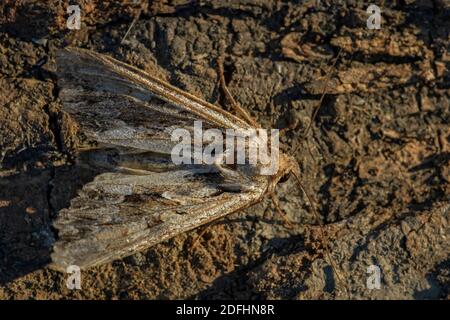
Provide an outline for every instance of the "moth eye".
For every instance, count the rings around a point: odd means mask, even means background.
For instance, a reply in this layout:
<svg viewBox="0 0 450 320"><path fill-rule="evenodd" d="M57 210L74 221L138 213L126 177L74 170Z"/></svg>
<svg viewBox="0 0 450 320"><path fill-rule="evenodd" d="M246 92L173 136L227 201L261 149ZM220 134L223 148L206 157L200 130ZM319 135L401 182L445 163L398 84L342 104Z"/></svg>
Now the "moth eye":
<svg viewBox="0 0 450 320"><path fill-rule="evenodd" d="M279 183L283 183L290 179L291 173L289 172L285 174L280 178Z"/></svg>

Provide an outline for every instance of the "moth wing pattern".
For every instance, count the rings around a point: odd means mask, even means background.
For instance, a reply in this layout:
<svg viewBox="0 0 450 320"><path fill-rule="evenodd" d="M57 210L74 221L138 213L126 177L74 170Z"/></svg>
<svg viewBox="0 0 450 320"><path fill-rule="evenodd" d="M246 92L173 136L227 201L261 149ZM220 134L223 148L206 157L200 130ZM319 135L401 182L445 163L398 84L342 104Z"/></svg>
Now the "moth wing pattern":
<svg viewBox="0 0 450 320"><path fill-rule="evenodd" d="M244 178L240 184L232 172L213 165L193 165L159 171L143 170L138 174L118 170L100 174L91 182L86 184L72 201L69 208L61 210L54 223L59 238L54 246L51 267L64 272L69 265L76 265L83 269L122 258L179 234L249 206L259 201L267 190L268 177L254 175L251 168L236 169ZM170 138L171 130L180 127L192 130L193 120L201 120L212 127L225 128L250 128L249 124L234 116L189 94L167 84L137 69L106 56L88 50L71 48L57 52L58 82L63 108L78 122L86 135L99 142L115 146L164 154L168 154L174 145ZM233 183L230 190L230 179Z"/></svg>
<svg viewBox="0 0 450 320"><path fill-rule="evenodd" d="M99 174L92 182L85 185L77 197L72 200L69 208L61 210L54 224L60 237L54 246L51 268L64 272L69 265L76 265L83 269L122 258L189 230L251 205L259 200L266 187L263 182L254 184L253 189L245 192L224 192L220 186L221 176L204 168L199 169L179 170L155 173L150 171L147 175L133 175L115 172Z"/></svg>
<svg viewBox="0 0 450 320"><path fill-rule="evenodd" d="M184 128L192 133L194 120L200 120L207 126L218 128L252 128L249 124L229 113L140 70L110 57L88 50L76 48L67 48L58 51L56 56L58 80L58 85L61 89L59 95L63 105L63 110L68 113L81 125L84 132L87 136L99 142L169 154L175 144L171 139L172 131L177 128Z"/></svg>

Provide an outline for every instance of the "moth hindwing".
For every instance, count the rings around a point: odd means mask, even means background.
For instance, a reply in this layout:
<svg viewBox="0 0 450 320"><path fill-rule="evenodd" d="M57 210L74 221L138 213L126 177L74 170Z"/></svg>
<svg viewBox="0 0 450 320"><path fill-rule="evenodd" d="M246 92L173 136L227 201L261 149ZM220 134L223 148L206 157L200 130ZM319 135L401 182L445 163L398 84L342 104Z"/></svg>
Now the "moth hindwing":
<svg viewBox="0 0 450 320"><path fill-rule="evenodd" d="M228 168L222 168L214 164L173 165L168 159L176 143L171 138L174 129L182 128L188 132L194 132L194 122L201 120L205 127L218 128L223 131L227 129L252 129L251 124L225 111L140 70L110 57L87 50L67 47L57 53L57 72L63 109L77 121L86 136L109 148L99 151L90 159L109 168L109 172L100 174L91 182L86 184L66 209L62 209L54 222L59 238L54 246L51 267L64 272L69 265L76 265L83 269L127 256L179 234L254 204L272 189L284 172L290 170L291 163L286 156L282 155L278 172L271 176L259 174L253 165L244 165Z"/></svg>

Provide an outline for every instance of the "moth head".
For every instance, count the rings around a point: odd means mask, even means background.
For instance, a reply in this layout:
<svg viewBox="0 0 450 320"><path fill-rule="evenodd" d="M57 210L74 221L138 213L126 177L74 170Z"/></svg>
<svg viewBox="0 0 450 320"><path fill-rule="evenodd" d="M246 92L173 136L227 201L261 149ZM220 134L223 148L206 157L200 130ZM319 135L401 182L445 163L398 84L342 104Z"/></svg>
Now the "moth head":
<svg viewBox="0 0 450 320"><path fill-rule="evenodd" d="M289 178L293 175L298 176L300 175L300 171L298 163L295 159L295 158L291 156L286 154L280 153L279 166L278 172L273 177L273 187L274 187L279 183L283 183L289 180Z"/></svg>

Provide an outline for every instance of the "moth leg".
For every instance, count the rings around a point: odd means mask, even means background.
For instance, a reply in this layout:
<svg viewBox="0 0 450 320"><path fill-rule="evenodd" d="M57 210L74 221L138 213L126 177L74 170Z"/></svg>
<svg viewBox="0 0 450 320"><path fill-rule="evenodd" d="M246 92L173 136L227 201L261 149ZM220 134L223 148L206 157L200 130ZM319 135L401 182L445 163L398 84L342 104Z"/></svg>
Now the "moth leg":
<svg viewBox="0 0 450 320"><path fill-rule="evenodd" d="M270 196L271 198L271 200L274 205L277 212L283 219L287 228L291 229L295 226L294 225L286 215L280 207L278 198L276 196L273 192Z"/></svg>
<svg viewBox="0 0 450 320"><path fill-rule="evenodd" d="M224 74L223 61L223 56L220 56L217 61L219 79L220 85L227 99L232 106L236 113L242 118L249 124L256 128L259 128L260 126L256 120L248 113L248 111L241 107L238 102L234 99L226 85Z"/></svg>
<svg viewBox="0 0 450 320"><path fill-rule="evenodd" d="M214 225L215 222L208 224L201 227L200 226L200 231L196 236L190 243L188 249L191 253L192 253L198 243L198 242L203 236L206 232L210 226Z"/></svg>
<svg viewBox="0 0 450 320"><path fill-rule="evenodd" d="M141 7L138 12L133 19L130 25L125 34L122 38L120 43L121 45L124 44L127 37L130 32L136 23L139 19L142 12L142 7Z"/></svg>

